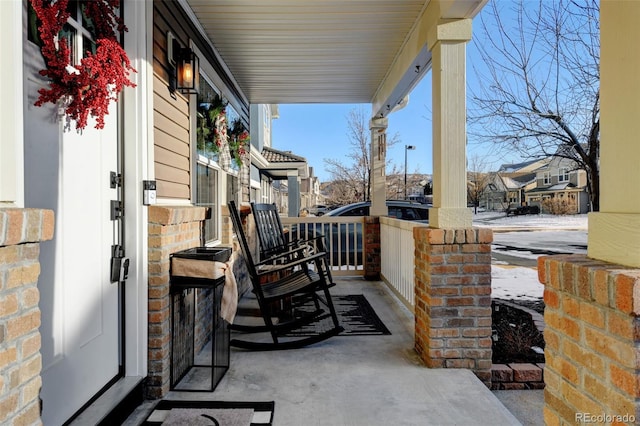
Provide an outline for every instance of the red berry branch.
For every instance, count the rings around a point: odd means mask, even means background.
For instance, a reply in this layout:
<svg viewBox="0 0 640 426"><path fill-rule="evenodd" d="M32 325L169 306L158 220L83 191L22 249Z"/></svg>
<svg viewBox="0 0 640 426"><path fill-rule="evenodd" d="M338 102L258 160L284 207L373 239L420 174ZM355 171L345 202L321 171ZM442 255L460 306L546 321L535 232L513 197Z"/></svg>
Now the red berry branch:
<svg viewBox="0 0 640 426"><path fill-rule="evenodd" d="M70 15L67 9L68 0L29 0L40 22L39 32L42 43L41 49L47 68L39 72L49 79L49 88L38 89L39 97L34 105L41 106L48 102L62 105L67 115L77 122L76 127L81 130L86 127L89 114L96 119L96 129L104 128L104 116L108 114L110 100L116 101L120 92L125 86L136 87L128 78L129 72L135 72L126 53L117 40L116 31L121 32L127 30L122 20L115 12L119 5L120 0L95 0L84 3L85 15L90 17L94 27L96 46L95 54L88 51L79 64L69 64L70 52L66 38L59 36Z"/></svg>

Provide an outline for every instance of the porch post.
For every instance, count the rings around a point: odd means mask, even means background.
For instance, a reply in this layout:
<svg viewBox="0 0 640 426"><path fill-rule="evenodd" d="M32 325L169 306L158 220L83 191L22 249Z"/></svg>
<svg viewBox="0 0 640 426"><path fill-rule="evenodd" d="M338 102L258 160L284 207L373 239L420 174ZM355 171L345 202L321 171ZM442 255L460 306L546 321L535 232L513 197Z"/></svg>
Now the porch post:
<svg viewBox="0 0 640 426"><path fill-rule="evenodd" d="M287 178L288 188L288 217L298 217L300 209L300 179L297 170L292 172L288 172Z"/></svg>
<svg viewBox="0 0 640 426"><path fill-rule="evenodd" d="M601 111L600 178L600 213L589 213L588 254L541 257L538 261L539 280L544 284L545 320L545 395L544 424L572 424L593 421L597 412L606 424L637 424L640 419L640 349L640 186L640 170L637 166L640 148L637 142L637 118L640 113L640 83L637 79L637 71L640 67L640 29L636 26L640 16L640 2L604 1L600 5L601 53L600 103Z"/></svg>
<svg viewBox="0 0 640 426"><path fill-rule="evenodd" d="M471 19L463 19L441 23L433 27L429 33L427 39L429 49L432 53L433 155L433 207L430 211L430 226L436 228L470 228L472 221L471 211L467 207L466 162L466 111L465 90L466 44L471 38Z"/></svg>
<svg viewBox="0 0 640 426"><path fill-rule="evenodd" d="M371 181L371 201L370 216L387 216L388 212L386 204L386 172L385 168L386 162L386 131L388 124L388 118L374 118L370 120L369 126L371 133L371 151L370 155L371 161L371 171L370 175Z"/></svg>
<svg viewBox="0 0 640 426"><path fill-rule="evenodd" d="M601 99L600 192L600 212L589 214L588 251L589 257L629 266L640 267L640 184L640 169L637 164L640 153L640 145L637 140L637 122L640 111L638 100L640 93L640 81L637 77L637 71L640 66L640 53L637 48L640 41L640 30L634 20L640 18L640 4L633 2L604 2L601 6Z"/></svg>
<svg viewBox="0 0 640 426"><path fill-rule="evenodd" d="M466 152L465 55L465 44L471 37L471 21L466 19L439 23L430 30L427 37L428 46L432 53L433 67L433 158L434 208L430 209L429 227L414 227L415 252L415 348L428 367L435 368L470 368L487 386L491 387L491 244L493 237L491 230L472 228L471 210L467 208Z"/></svg>

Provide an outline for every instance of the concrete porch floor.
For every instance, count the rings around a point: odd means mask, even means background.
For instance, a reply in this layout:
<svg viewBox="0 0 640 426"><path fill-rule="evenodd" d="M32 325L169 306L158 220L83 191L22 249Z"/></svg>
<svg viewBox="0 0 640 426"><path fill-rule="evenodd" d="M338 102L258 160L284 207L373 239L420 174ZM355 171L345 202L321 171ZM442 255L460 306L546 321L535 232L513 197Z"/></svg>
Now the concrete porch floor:
<svg viewBox="0 0 640 426"><path fill-rule="evenodd" d="M327 425L497 425L542 424L542 391L533 391L516 400L510 411L471 371L458 369L429 369L424 366L413 349L413 314L401 304L383 282L367 282L361 278L339 278L331 294L364 294L392 335L384 336L339 336L303 349L269 352L251 352L231 348L231 367L214 392L170 392L166 399L234 401L275 401L274 424L280 426ZM124 425L139 425L158 401L146 401L129 416ZM510 404L515 398L504 398L505 404Z"/></svg>

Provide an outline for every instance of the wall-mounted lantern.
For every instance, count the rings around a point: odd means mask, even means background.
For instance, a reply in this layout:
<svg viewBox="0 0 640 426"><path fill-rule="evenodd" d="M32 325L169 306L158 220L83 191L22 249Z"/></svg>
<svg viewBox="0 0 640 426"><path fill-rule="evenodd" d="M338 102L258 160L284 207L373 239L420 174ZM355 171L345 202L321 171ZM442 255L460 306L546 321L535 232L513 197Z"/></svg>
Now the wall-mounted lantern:
<svg viewBox="0 0 640 426"><path fill-rule="evenodd" d="M177 63L177 89L181 91L184 94L197 94L199 89L199 60L196 54L189 48L181 48Z"/></svg>

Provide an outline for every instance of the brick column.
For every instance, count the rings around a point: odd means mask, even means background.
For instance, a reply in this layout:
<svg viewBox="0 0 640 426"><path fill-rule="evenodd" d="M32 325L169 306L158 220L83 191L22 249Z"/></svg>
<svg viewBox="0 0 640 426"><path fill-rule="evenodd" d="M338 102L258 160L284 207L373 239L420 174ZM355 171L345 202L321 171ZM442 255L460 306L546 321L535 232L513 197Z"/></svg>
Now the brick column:
<svg viewBox="0 0 640 426"><path fill-rule="evenodd" d="M491 243L494 237L490 229L442 229L414 227L415 255L415 349L429 368L470 368L488 387L491 383L491 362L492 352L491 329Z"/></svg>
<svg viewBox="0 0 640 426"><path fill-rule="evenodd" d="M39 254L40 246L38 242L53 239L54 217L53 211L49 210L10 208L12 209L0 209L0 424L41 425L39 395L42 382L40 376L42 365L40 350L41 345L40 326L39 292L37 282L40 273Z"/></svg>
<svg viewBox="0 0 640 426"><path fill-rule="evenodd" d="M545 399L544 416L545 424L553 425L586 423L611 424L635 424L640 418L640 322L640 270L592 259L583 255L542 257L538 259L539 280L544 284L545 318ZM590 421L584 416L594 416ZM607 416L598 420L595 416Z"/></svg>
<svg viewBox="0 0 640 426"><path fill-rule="evenodd" d="M375 216L371 216L369 217L365 217L363 228L363 240L364 245L363 250L364 273L364 278L368 280L379 280L381 271L381 258L380 225L379 217Z"/></svg>
<svg viewBox="0 0 640 426"><path fill-rule="evenodd" d="M148 321L148 375L146 393L146 397L151 399L160 398L168 393L170 386L170 366L171 344L169 276L170 264L170 255L178 251L201 245L201 228L204 222L206 211L205 207L181 206L150 206L148 232L149 246Z"/></svg>

